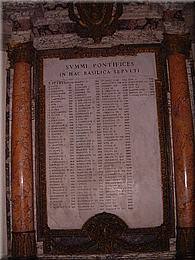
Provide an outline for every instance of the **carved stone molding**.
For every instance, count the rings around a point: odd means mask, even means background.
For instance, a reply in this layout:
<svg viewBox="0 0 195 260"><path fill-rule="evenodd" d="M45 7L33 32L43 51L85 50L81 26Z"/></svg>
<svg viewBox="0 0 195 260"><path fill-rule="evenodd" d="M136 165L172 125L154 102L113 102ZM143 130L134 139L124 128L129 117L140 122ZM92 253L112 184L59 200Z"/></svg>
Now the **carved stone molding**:
<svg viewBox="0 0 195 260"><path fill-rule="evenodd" d="M11 64L11 66L13 66L18 62L26 62L30 64L32 64L34 60L34 49L31 41L26 43L18 44L14 46L8 46L8 54Z"/></svg>
<svg viewBox="0 0 195 260"><path fill-rule="evenodd" d="M166 49L167 55L169 55L175 53L179 53L183 54L187 56L189 55L190 44L190 40L189 36L191 35L187 34L181 35L175 34L164 34L164 44Z"/></svg>

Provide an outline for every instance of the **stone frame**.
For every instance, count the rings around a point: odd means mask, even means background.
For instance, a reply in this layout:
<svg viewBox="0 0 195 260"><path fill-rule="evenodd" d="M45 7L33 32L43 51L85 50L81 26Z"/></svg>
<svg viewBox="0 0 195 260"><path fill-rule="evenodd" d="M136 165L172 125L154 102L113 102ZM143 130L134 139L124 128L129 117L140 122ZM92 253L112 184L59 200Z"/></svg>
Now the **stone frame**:
<svg viewBox="0 0 195 260"><path fill-rule="evenodd" d="M172 172L170 134L168 105L167 96L168 88L166 70L166 61L165 54L161 45L157 44L151 45L122 45L110 48L87 49L81 48L75 48L40 51L36 51L36 60L34 77L35 91L35 117L36 125L35 129L36 141L35 151L36 161L36 173L35 177L36 187L36 199L37 203L36 207L37 215L37 241L43 241L43 253L52 255L83 254L99 254L108 253L105 248L95 246L81 230L50 230L47 225L46 190L45 143L45 104L44 87L42 83L43 68L42 63L43 58L50 57L71 58L96 57L100 56L131 55L141 52L155 52L156 58L156 63L158 80L155 81L156 87L158 108L159 130L160 141L163 191L163 225L153 228L128 229L120 239L121 241L118 246L110 249L109 253L118 253L122 254L132 252L139 252L162 251L169 250L169 239L175 236L174 225L175 227L174 208L173 176ZM97 221L101 222L101 218Z"/></svg>

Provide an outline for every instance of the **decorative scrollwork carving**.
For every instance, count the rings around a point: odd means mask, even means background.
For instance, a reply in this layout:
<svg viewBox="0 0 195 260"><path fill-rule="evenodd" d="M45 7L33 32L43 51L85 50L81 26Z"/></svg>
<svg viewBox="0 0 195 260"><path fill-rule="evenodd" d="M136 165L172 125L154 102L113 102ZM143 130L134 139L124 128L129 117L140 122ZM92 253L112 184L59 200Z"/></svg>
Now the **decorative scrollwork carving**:
<svg viewBox="0 0 195 260"><path fill-rule="evenodd" d="M102 252L109 253L113 252L113 248L116 243L117 245L117 240L119 240L122 235L128 228L127 224L121 219L117 216L113 214L104 212L91 217L82 227L83 232L87 233L88 236L91 240L96 242L98 247Z"/></svg>
<svg viewBox="0 0 195 260"><path fill-rule="evenodd" d="M116 31L117 22L123 11L123 7L121 3L94 3L96 2L90 3L77 3L69 3L69 18L77 24L77 32L80 36L87 37L92 37L95 43L100 43L102 38L102 37L106 36L111 35Z"/></svg>

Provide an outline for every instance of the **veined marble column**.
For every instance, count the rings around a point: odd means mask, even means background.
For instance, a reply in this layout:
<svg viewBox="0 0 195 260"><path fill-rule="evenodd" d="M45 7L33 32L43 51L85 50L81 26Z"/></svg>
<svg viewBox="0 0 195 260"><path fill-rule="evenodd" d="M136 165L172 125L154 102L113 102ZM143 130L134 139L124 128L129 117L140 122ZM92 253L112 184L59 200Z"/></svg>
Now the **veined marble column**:
<svg viewBox="0 0 195 260"><path fill-rule="evenodd" d="M167 35L165 37L165 43L167 52L167 56L169 68L169 74L171 94L172 120L173 142L174 162L174 166L176 190L177 225L177 259L194 259L193 250L194 246L195 208L195 170L194 137L192 115L188 82L186 64L186 55L190 46L188 35L179 36L179 35Z"/></svg>
<svg viewBox="0 0 195 260"><path fill-rule="evenodd" d="M0 155L1 153L0 160L0 167L1 171L0 178L0 259L6 256L7 254L7 241L6 234L7 236L6 217L6 186L5 165L5 141L6 137L5 132L6 126L5 122L6 114L6 84L7 70L6 72L7 64L7 55L5 51L0 51L1 58L0 63L0 67L2 68L2 72L0 76L1 87L0 88Z"/></svg>
<svg viewBox="0 0 195 260"><path fill-rule="evenodd" d="M25 259L35 258L36 252L35 234L34 227L33 200L33 190L32 151L31 106L31 62L33 59L33 49L31 43L25 43L27 44L22 44L11 49L9 55L14 71L13 93L12 104L12 156L12 182L11 186L12 196L12 257L20 259L27 258Z"/></svg>

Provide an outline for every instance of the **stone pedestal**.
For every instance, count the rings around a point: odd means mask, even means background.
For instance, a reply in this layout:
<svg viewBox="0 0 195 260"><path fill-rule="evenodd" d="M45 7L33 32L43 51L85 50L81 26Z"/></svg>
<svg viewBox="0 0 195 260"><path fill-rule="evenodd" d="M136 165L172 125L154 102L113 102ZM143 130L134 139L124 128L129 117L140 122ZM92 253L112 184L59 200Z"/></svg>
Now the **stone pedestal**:
<svg viewBox="0 0 195 260"><path fill-rule="evenodd" d="M12 140L11 138L12 145L11 149L12 155L12 170L11 183L12 205L12 257L20 259L25 256L28 260L36 255L36 248L34 227L33 200L33 177L32 164L33 160L32 155L31 110L31 67L32 53L33 55L31 44L24 44L14 48L9 52L11 63L14 69L12 112Z"/></svg>
<svg viewBox="0 0 195 260"><path fill-rule="evenodd" d="M166 35L165 40L169 70L169 74L171 93L172 124L174 159L174 166L176 189L177 224L177 259L194 259L193 251L194 243L194 231L195 221L194 217L195 211L195 170L194 141L194 137L192 115L188 82L186 64L186 57L189 45L188 35L181 36L175 35Z"/></svg>

